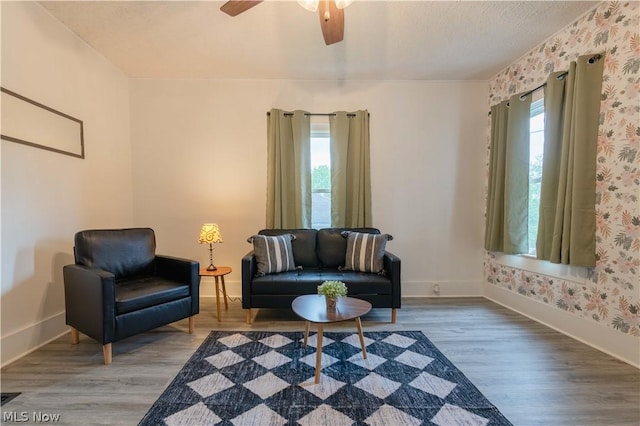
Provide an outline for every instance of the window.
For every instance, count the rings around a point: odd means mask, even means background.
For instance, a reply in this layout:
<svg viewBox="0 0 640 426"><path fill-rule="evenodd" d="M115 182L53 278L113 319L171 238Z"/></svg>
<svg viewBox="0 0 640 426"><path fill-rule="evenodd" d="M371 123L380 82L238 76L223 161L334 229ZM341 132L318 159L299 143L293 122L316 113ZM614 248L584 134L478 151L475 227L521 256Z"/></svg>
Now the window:
<svg viewBox="0 0 640 426"><path fill-rule="evenodd" d="M330 149L330 140L329 121L328 116L313 116L311 122L311 166L312 174L311 178L312 194L312 227L316 229L331 227L331 172Z"/></svg>
<svg viewBox="0 0 640 426"><path fill-rule="evenodd" d="M340 111L332 113L309 113L299 110L288 112L277 109L271 109L267 129L267 184L266 227L273 229L288 229L332 226L357 228L371 226L371 183L369 161L369 115L366 109L353 112ZM305 129L304 134L299 133L301 128Z"/></svg>
<svg viewBox="0 0 640 426"><path fill-rule="evenodd" d="M542 172L544 145L544 100L542 96L542 91L538 96L534 96L530 111L530 149L529 162L528 227L528 254L532 255L536 255L536 244L539 219L540 195Z"/></svg>

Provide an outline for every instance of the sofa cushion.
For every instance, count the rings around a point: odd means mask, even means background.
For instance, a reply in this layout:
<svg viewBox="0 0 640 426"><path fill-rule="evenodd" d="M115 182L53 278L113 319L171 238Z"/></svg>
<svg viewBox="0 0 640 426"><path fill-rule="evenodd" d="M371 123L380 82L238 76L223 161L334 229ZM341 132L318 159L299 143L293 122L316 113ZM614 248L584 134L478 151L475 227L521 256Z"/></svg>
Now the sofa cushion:
<svg viewBox="0 0 640 426"><path fill-rule="evenodd" d="M348 296L356 296L362 294L391 294L392 286L389 277L368 273L349 271L340 271L336 269L321 269L315 270L292 271L258 277L254 278L251 283L251 294L255 295L266 294L292 295L311 294L317 294L317 287L325 281L330 280L336 280L344 282L348 289Z"/></svg>
<svg viewBox="0 0 640 426"><path fill-rule="evenodd" d="M387 234L375 235L367 233L345 231L342 235L346 238L347 244L344 269L354 271L378 273L382 273L384 268L383 259L387 241L394 238Z"/></svg>
<svg viewBox="0 0 640 426"><path fill-rule="evenodd" d="M380 234L379 230L375 228L327 228L318 230L317 241L317 255L320 262L323 267L332 268L336 268L344 266L347 246L347 239L342 236L342 232L349 231L360 232L374 234Z"/></svg>
<svg viewBox="0 0 640 426"><path fill-rule="evenodd" d="M190 296L190 289L188 285L158 277L151 276L137 279L124 280L117 283L115 289L116 313L119 315L176 300Z"/></svg>
<svg viewBox="0 0 640 426"><path fill-rule="evenodd" d="M291 243L295 265L305 268L317 268L319 265L316 253L316 238L318 231L314 229L264 229L258 232L260 235L275 236L273 235L291 234L295 236L295 238Z"/></svg>
<svg viewBox="0 0 640 426"><path fill-rule="evenodd" d="M284 234L275 236L255 235L247 240L253 244L257 267L257 275L259 276L286 271L290 271L295 269L295 265L291 243L292 239L296 238L291 234Z"/></svg>
<svg viewBox="0 0 640 426"><path fill-rule="evenodd" d="M147 228L87 230L76 233L74 240L74 250L76 263L87 267L101 269L113 273L117 279L124 278L136 275L148 274L152 272L155 255L156 244L154 230Z"/></svg>

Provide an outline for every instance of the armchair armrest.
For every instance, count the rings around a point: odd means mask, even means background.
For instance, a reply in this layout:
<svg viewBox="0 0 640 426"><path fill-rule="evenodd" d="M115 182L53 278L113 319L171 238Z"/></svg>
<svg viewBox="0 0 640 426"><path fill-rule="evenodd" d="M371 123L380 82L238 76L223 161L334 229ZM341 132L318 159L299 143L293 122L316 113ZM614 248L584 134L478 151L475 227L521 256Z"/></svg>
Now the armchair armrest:
<svg viewBox="0 0 640 426"><path fill-rule="evenodd" d="M251 307L250 298L251 300L251 284L252 280L256 273L256 261L255 256L253 250L244 256L241 261L242 269L242 309L250 309Z"/></svg>
<svg viewBox="0 0 640 426"><path fill-rule="evenodd" d="M401 308L401 261L399 257L389 252L385 252L383 260L385 269L390 278L392 285L392 302L393 308Z"/></svg>
<svg viewBox="0 0 640 426"><path fill-rule="evenodd" d="M199 313L199 289L200 283L199 266L199 262L187 259L169 256L160 255L156 255L155 260L155 275L189 285L192 298L192 315Z"/></svg>
<svg viewBox="0 0 640 426"><path fill-rule="evenodd" d="M156 255L155 260L155 274L158 276L173 280L174 281L189 283L199 279L199 262L187 259L169 256L160 255Z"/></svg>
<svg viewBox="0 0 640 426"><path fill-rule="evenodd" d="M63 267L66 314L66 323L74 328L104 344L112 342L114 338L115 328L115 275L107 271L95 268L90 268L80 265L67 265Z"/></svg>

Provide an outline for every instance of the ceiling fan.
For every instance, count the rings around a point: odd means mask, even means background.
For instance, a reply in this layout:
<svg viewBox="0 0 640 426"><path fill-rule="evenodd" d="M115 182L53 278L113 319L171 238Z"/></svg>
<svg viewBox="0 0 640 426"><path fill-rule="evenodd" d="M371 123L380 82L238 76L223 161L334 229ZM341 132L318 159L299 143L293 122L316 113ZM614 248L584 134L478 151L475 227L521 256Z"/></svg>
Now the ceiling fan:
<svg viewBox="0 0 640 426"><path fill-rule="evenodd" d="M330 45L342 41L344 33L344 9L355 0L298 0L299 4L306 9L313 12L317 10L319 14L320 24L326 45ZM244 12L262 2L264 0L231 0L223 4L220 9L232 17Z"/></svg>

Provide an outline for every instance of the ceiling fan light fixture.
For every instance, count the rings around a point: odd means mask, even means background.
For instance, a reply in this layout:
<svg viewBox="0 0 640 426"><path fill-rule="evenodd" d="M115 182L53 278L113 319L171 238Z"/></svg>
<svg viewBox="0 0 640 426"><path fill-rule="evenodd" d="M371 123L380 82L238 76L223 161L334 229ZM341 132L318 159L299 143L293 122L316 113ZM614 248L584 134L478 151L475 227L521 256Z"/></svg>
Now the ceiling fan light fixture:
<svg viewBox="0 0 640 426"><path fill-rule="evenodd" d="M301 6L307 10L311 12L316 12L318 8L318 5L320 0L297 0L297 3Z"/></svg>
<svg viewBox="0 0 640 426"><path fill-rule="evenodd" d="M344 13L343 8L350 4L355 0L297 0L298 4L310 11L318 12L322 34L326 45L330 45L342 41L344 37ZM236 16L261 3L264 0L228 0L220 8L223 12L231 16Z"/></svg>
<svg viewBox="0 0 640 426"><path fill-rule="evenodd" d="M343 9L347 7L355 1L353 0L335 0L336 7L339 9Z"/></svg>

